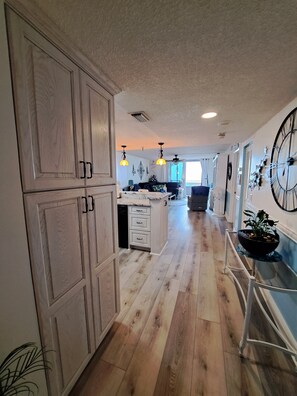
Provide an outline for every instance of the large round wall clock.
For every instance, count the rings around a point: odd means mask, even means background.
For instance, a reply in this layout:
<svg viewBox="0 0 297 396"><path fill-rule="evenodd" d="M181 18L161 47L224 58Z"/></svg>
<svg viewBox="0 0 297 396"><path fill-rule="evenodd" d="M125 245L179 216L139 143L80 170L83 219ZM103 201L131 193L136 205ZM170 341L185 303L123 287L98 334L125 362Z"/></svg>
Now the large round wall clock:
<svg viewBox="0 0 297 396"><path fill-rule="evenodd" d="M286 116L286 117L282 123L276 136L271 154L270 177L271 188L274 199L279 207L288 212L292 212L297 211L297 140L296 136L297 130L297 107Z"/></svg>

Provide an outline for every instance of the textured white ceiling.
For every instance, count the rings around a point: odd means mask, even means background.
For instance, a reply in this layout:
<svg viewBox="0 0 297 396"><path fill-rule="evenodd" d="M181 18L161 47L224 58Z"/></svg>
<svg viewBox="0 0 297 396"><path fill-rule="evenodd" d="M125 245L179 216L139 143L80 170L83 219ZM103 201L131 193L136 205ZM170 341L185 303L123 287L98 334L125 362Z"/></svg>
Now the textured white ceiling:
<svg viewBox="0 0 297 396"><path fill-rule="evenodd" d="M297 95L297 27L297 0L238 0L234 1L192 0L32 0L71 38L73 42L121 88L122 92L116 96L116 120L117 150L123 144L127 144L127 150L138 150L144 147L144 152L149 153L148 149L157 148L159 140L165 142L164 149L165 156L175 152L182 157L182 153L217 152L225 149L227 145L243 140L252 134ZM145 124L138 123L127 113L144 110L152 120ZM219 114L215 119L203 120L201 114L212 109ZM218 124L224 120L231 120L230 124L224 127ZM220 132L227 132L223 140L216 135ZM277 131L271 131L273 137Z"/></svg>

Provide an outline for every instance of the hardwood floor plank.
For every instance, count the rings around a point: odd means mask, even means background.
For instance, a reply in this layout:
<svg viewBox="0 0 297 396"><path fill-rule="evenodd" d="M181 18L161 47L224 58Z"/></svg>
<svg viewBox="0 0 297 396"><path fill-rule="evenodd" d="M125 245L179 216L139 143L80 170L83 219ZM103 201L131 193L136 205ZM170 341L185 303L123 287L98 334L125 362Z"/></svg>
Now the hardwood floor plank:
<svg viewBox="0 0 297 396"><path fill-rule="evenodd" d="M217 286L219 298L219 303L220 319L221 327L223 338L223 343L224 351L236 354L238 354L238 350L239 344L241 337L243 325L243 319L244 319L240 304L238 298L237 293L232 281L227 275L220 273L216 272L217 282Z"/></svg>
<svg viewBox="0 0 297 396"><path fill-rule="evenodd" d="M225 368L224 363L222 341L220 325L216 323L196 318L196 327L193 364L192 379L191 396L198 395L218 395L222 396L227 395L227 391L225 375Z"/></svg>
<svg viewBox="0 0 297 396"><path fill-rule="evenodd" d="M71 396L115 396L121 383L125 373L124 371L112 365L101 360L96 359L89 364L84 373L84 380L79 381L76 386L75 389L71 392Z"/></svg>
<svg viewBox="0 0 297 396"><path fill-rule="evenodd" d="M178 293L179 285L179 281L175 279L166 279L163 284L159 294L153 307L151 313L136 349L130 364L127 370L117 396L137 395L146 396L153 395L166 342Z"/></svg>
<svg viewBox="0 0 297 396"><path fill-rule="evenodd" d="M237 395L256 396L260 396L265 394L256 364L254 364L251 360L247 359L243 359L238 355L232 354L225 352L224 354L227 386L228 391L228 395Z"/></svg>
<svg viewBox="0 0 297 396"><path fill-rule="evenodd" d="M205 216L203 218L203 227L201 227L201 252L206 252L213 251L212 241L211 232L209 221L209 215L206 213L202 213L201 216Z"/></svg>
<svg viewBox="0 0 297 396"><path fill-rule="evenodd" d="M215 272L214 262L213 258L213 254L208 252L201 252L200 259L200 264L199 283L198 287L199 291L198 296L198 305L197 310L199 318L219 323L220 321L217 287Z"/></svg>
<svg viewBox="0 0 297 396"><path fill-rule="evenodd" d="M153 396L166 395L174 395L178 396L183 395L190 395L191 389L191 383L193 359L193 347L195 340L196 297L194 294L179 292L172 320L172 324L170 328L156 386Z"/></svg>
<svg viewBox="0 0 297 396"><path fill-rule="evenodd" d="M189 248L184 267L183 273L180 285L180 291L198 295L199 276L200 266L200 253L198 252L191 252Z"/></svg>
<svg viewBox="0 0 297 396"><path fill-rule="evenodd" d="M222 235L221 232L220 224L222 221L218 218L214 216L213 220L211 223L211 229L212 245L214 258L217 260L224 260L224 253L225 245L224 236L225 234Z"/></svg>
<svg viewBox="0 0 297 396"><path fill-rule="evenodd" d="M122 320L113 338L107 347L102 357L102 359L123 369L126 370L129 364L146 323L164 280L170 261L169 256L165 256L163 261L161 257L158 262L159 266L158 270L152 271L145 281L142 287L128 312Z"/></svg>
<svg viewBox="0 0 297 396"><path fill-rule="evenodd" d="M131 307L131 306L135 300L135 299L139 293L144 283L147 278L147 276L141 273L137 272L130 277L130 278L121 289L121 293L120 297L121 303L121 310L117 318L117 322L122 322L122 321Z"/></svg>
<svg viewBox="0 0 297 396"><path fill-rule="evenodd" d="M139 270L142 265L143 261L149 260L153 260L153 256L148 255L148 252L136 250L131 249L131 254L130 258L126 256L125 260L124 265L120 267L120 281L121 287L128 281L133 273L138 272L139 272Z"/></svg>
<svg viewBox="0 0 297 396"><path fill-rule="evenodd" d="M182 276L185 263L186 262L187 254L189 243L188 241L184 241L182 240L176 245L175 252L174 254L167 273L166 277L170 279L176 279L180 280Z"/></svg>

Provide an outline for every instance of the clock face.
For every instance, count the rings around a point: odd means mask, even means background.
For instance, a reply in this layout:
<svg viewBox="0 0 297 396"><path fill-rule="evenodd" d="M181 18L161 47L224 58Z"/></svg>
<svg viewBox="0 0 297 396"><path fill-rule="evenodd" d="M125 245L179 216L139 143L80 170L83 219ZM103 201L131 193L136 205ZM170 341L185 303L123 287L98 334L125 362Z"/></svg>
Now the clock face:
<svg viewBox="0 0 297 396"><path fill-rule="evenodd" d="M270 171L271 189L275 200L279 207L289 212L297 211L297 132L297 108L295 108L284 120L276 136L272 151L271 158Z"/></svg>

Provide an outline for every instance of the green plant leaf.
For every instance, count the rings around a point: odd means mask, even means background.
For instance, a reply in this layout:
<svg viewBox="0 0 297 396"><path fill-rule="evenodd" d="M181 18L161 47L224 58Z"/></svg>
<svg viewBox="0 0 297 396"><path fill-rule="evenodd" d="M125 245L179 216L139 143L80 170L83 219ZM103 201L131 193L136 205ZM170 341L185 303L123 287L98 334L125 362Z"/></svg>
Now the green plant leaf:
<svg viewBox="0 0 297 396"><path fill-rule="evenodd" d="M51 369L50 362L44 358L47 351L43 348L39 348L33 343L25 343L9 353L0 366L0 396L8 396L26 392L29 395L34 394L30 387L33 386L38 390L38 386L33 382L25 380L25 376L41 370Z"/></svg>

